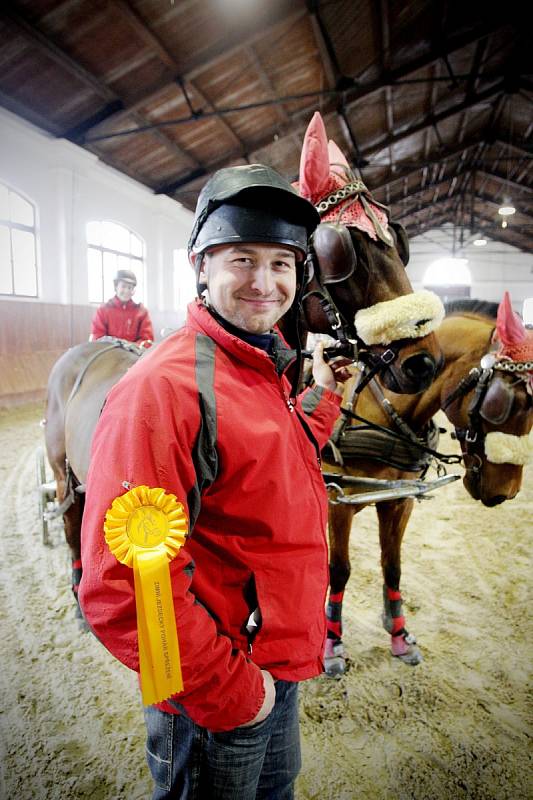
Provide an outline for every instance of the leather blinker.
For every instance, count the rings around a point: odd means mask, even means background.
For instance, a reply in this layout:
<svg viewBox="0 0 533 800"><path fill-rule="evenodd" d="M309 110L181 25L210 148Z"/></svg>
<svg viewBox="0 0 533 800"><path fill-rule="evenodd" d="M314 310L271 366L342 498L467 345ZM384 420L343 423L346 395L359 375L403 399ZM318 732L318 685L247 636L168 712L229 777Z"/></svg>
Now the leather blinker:
<svg viewBox="0 0 533 800"><path fill-rule="evenodd" d="M337 283L345 280L352 276L356 268L357 258L348 229L343 224L326 222L320 224L314 232L312 241L321 280L324 284Z"/></svg>
<svg viewBox="0 0 533 800"><path fill-rule="evenodd" d="M514 399L514 394L512 389L504 380L495 377L491 382L484 396L479 412L486 421L496 425L504 423L508 418L510 414Z"/></svg>

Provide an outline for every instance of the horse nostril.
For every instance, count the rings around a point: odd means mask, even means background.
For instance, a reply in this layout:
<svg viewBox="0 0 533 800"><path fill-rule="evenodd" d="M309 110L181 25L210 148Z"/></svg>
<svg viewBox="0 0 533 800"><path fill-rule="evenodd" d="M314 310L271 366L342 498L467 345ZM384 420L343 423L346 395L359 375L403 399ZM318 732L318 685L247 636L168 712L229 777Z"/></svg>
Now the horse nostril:
<svg viewBox="0 0 533 800"><path fill-rule="evenodd" d="M410 357L403 363L402 368L405 374L412 379L432 377L435 373L436 369L436 364L433 358L427 354L419 354Z"/></svg>

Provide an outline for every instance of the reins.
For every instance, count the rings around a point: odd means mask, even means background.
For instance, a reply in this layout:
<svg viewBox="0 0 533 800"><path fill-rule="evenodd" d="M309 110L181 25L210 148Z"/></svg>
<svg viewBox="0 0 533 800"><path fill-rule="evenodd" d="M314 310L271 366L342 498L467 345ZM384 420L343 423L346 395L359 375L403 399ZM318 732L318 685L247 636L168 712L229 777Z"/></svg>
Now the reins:
<svg viewBox="0 0 533 800"><path fill-rule="evenodd" d="M341 412L346 418L356 420L364 424L359 428L379 431L388 435L392 438L399 440L417 448L445 464L459 464L462 460L462 456L454 454L444 454L423 444L413 431L409 431L411 435L402 432L394 431L387 427L369 420L353 411L341 407ZM402 419L403 426L408 427L404 420ZM398 418L402 418L393 410Z"/></svg>

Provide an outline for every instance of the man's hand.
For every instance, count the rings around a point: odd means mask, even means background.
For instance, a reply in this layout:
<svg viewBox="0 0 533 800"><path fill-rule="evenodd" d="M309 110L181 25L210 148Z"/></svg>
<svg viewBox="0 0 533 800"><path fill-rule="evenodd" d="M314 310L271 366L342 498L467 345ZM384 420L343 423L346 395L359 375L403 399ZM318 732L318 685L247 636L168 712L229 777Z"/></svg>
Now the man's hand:
<svg viewBox="0 0 533 800"><path fill-rule="evenodd" d="M261 670L265 691L265 695L262 706L256 716L248 722L239 727L249 727L263 721L271 712L274 706L276 695L274 681L270 673L265 670Z"/></svg>
<svg viewBox="0 0 533 800"><path fill-rule="evenodd" d="M332 360L328 363L325 362L323 353L324 347L324 342L319 341L317 344L313 353L313 363L312 372L316 385L326 388L342 396L342 383L352 376L348 366L353 362L343 357L338 357Z"/></svg>

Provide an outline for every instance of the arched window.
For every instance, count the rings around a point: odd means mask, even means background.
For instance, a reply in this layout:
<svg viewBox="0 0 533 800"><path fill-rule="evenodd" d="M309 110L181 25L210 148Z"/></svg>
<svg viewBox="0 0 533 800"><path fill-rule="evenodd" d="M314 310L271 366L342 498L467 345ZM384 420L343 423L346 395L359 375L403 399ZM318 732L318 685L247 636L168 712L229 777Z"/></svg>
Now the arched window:
<svg viewBox="0 0 533 800"><path fill-rule="evenodd" d="M92 221L87 223L86 230L88 249L88 271L89 303L101 303L114 295L113 277L119 269L133 270L137 279L136 291L134 297L135 302L144 302L145 272L145 257L143 240L126 227L117 223L109 221Z"/></svg>
<svg viewBox="0 0 533 800"><path fill-rule="evenodd" d="M470 297L470 290L472 281L467 259L450 257L448 258L441 258L431 263L424 274L423 281L424 287L433 291L445 302L460 298Z"/></svg>
<svg viewBox="0 0 533 800"><path fill-rule="evenodd" d="M8 186L0 184L0 294L16 296L38 297L36 245L35 207L27 200Z"/></svg>
<svg viewBox="0 0 533 800"><path fill-rule="evenodd" d="M187 306L196 296L196 280L194 270L189 261L188 254L186 249L181 248L173 250L174 282L174 302L175 308L185 312Z"/></svg>
<svg viewBox="0 0 533 800"><path fill-rule="evenodd" d="M523 307L522 316L524 324L529 326L533 326L533 297L528 297L523 302Z"/></svg>

